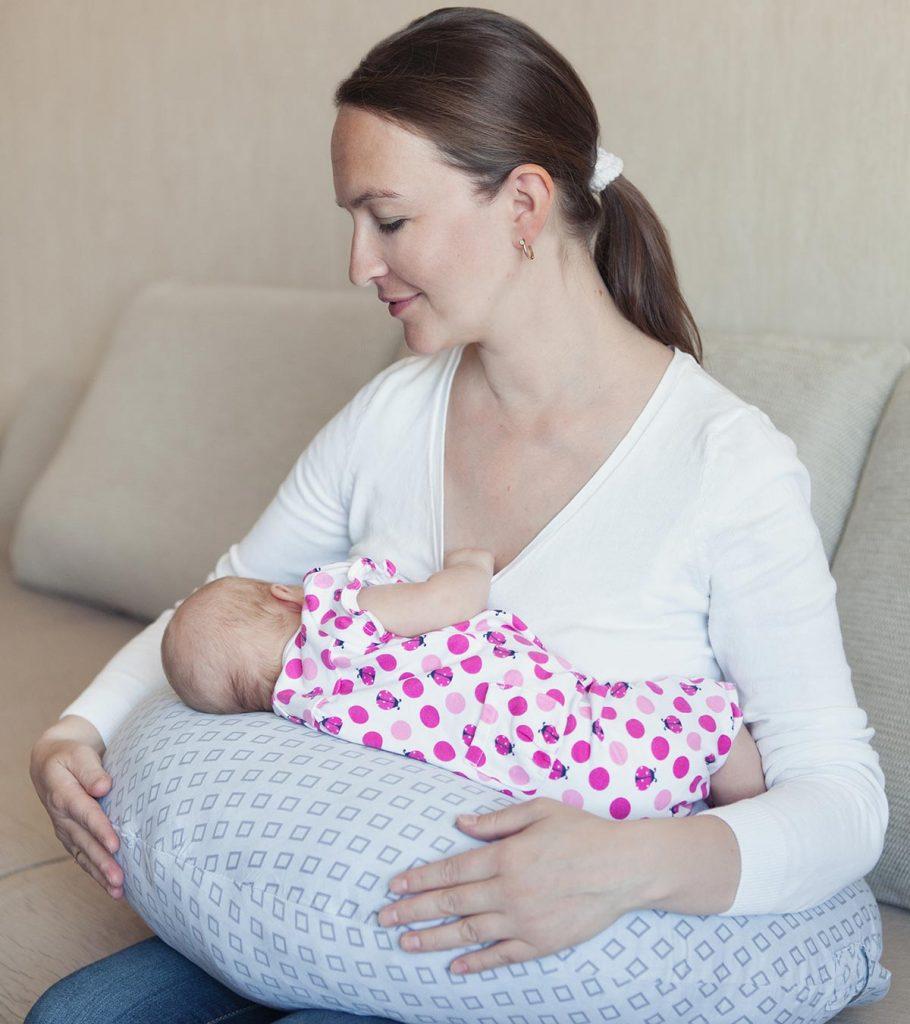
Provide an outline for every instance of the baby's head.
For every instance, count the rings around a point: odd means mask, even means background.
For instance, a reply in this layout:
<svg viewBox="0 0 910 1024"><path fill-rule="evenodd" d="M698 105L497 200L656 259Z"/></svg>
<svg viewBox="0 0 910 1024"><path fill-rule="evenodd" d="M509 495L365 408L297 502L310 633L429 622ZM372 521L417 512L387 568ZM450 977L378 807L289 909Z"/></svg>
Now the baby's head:
<svg viewBox="0 0 910 1024"><path fill-rule="evenodd" d="M179 604L168 624L161 642L162 665L169 683L184 703L198 711L221 714L272 710L272 692L282 667L282 657L287 645L299 630L304 593L303 588L232 576L226 576L201 586Z"/></svg>

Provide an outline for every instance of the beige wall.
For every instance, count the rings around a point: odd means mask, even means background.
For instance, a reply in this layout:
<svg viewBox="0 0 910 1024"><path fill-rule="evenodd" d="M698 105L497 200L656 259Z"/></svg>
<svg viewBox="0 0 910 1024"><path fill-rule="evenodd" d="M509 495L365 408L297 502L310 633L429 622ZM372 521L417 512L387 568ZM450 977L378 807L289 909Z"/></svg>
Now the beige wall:
<svg viewBox="0 0 910 1024"><path fill-rule="evenodd" d="M55 367L87 378L100 356L117 312L140 285L161 278L280 285L345 286L352 220L335 206L329 155L333 88L376 40L436 5L380 0L0 0L0 432L31 375ZM683 290L701 328L741 330L766 329L850 339L910 337L910 4L903 0L526 0L493 5L528 22L561 49L578 70L597 103L604 145L625 159L625 173L648 197L669 231Z"/></svg>

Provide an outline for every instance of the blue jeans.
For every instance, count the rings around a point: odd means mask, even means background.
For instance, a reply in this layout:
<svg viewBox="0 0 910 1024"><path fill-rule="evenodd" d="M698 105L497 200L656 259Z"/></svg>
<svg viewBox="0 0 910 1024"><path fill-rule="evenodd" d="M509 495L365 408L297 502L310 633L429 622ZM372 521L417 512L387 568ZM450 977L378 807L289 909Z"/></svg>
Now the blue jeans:
<svg viewBox="0 0 910 1024"><path fill-rule="evenodd" d="M230 990L157 937L153 936L74 972L58 981L41 996L28 1013L23 1024L215 1024L269 1024L275 1020L289 1024L396 1024L390 1019L319 1008L303 1009L288 1013L252 1002Z"/></svg>

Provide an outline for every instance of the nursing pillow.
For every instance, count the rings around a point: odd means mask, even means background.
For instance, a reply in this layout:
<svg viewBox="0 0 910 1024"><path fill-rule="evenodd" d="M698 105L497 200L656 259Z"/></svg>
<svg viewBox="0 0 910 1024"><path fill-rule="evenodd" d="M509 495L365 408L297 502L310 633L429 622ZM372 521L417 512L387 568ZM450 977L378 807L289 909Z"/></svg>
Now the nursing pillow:
<svg viewBox="0 0 910 1024"><path fill-rule="evenodd" d="M630 911L592 939L539 959L460 976L446 970L459 953L482 947L408 953L397 944L402 933L458 919L451 917L383 929L377 922L378 909L397 898L387 890L390 879L404 870L481 845L454 825L458 813L487 813L514 799L438 767L289 722L269 712L228 715L201 714L187 707L169 690L147 699L117 732L102 759L114 785L100 803L121 840L116 859L124 873L124 898L160 938L223 984L249 1000L287 1011L309 1007L330 1008L418 1024L507 1021L511 1024L585 1024L723 1020L822 1022L846 1005L877 1001L889 991L890 972L881 965L882 929L876 901L864 879L853 882L816 907L795 913L749 916L694 916L649 909Z"/></svg>

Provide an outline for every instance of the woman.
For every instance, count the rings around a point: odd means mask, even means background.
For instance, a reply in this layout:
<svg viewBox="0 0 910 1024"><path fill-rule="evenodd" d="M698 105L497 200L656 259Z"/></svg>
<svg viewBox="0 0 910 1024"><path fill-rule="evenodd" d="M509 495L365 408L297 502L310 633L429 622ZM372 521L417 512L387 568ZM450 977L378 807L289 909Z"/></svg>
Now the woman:
<svg viewBox="0 0 910 1024"><path fill-rule="evenodd" d="M814 905L876 864L888 820L883 780L844 657L831 577L808 501L809 479L791 440L702 371L698 331L680 294L666 237L649 203L621 174L622 161L597 146L598 122L589 94L565 60L527 26L495 11L446 7L417 20L378 44L338 89L331 152L337 203L354 217L350 279L373 288L402 322L411 357L380 373L319 432L251 533L222 557L207 581L227 574L288 579L332 544L368 545L367 528L351 511L371 462L357 462L364 435L397 486L371 487L371 516L407 522L415 572L438 569L445 551L478 546L495 552L492 594L500 607L520 598L536 631L583 671L696 673L735 681L765 768L769 792L687 818L612 822L549 799L519 802L458 826L487 844L404 873L406 897L392 904L401 924L458 915L457 922L412 931L424 950L488 943L451 964L470 972L536 958L599 934L632 907L651 907L698 915L786 912ZM122 895L116 836L96 801L111 787L99 756L128 711L161 683L159 642L172 608L130 642L33 747L31 775L65 848L116 899ZM87 967L55 984L34 1007L27 1022L70 1019L113 1021L128 1003L130 1020L354 1021L354 1015L312 1010L286 1015L240 998L155 937ZM396 489L413 462L403 445L425 466L427 437L414 426L431 393L441 404L437 451L439 516L423 549L422 508L411 510Z"/></svg>

